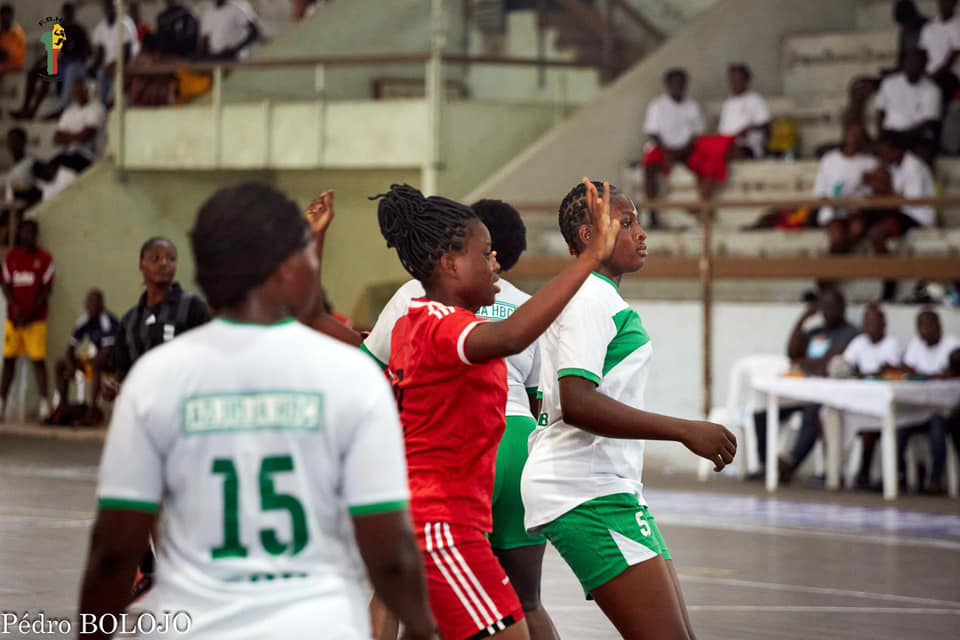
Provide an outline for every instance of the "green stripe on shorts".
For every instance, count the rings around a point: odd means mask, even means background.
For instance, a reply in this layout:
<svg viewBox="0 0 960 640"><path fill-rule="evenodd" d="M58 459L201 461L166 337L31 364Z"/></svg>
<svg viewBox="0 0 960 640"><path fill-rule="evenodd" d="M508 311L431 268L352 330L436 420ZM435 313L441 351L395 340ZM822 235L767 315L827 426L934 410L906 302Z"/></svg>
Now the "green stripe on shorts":
<svg viewBox="0 0 960 640"><path fill-rule="evenodd" d="M671 555L653 517L646 506L640 505L636 496L631 494L615 494L594 499L582 504L545 526L542 532L557 549L579 580L586 595L617 577L631 566L659 556L670 561Z"/></svg>

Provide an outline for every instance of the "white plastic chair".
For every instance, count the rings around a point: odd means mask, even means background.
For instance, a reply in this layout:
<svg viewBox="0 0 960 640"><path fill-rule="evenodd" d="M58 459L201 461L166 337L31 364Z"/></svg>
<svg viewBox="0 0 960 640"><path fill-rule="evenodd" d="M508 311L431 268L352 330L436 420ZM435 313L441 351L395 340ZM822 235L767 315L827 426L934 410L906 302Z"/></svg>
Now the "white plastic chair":
<svg viewBox="0 0 960 640"><path fill-rule="evenodd" d="M739 466L741 476L759 471L760 465L756 442L756 433L753 417L757 407L761 405L752 389L751 381L755 378L777 376L786 373L789 368L789 361L786 356L759 354L740 358L731 366L726 406L712 408L707 420L721 424L735 432L739 431L738 438L738 459L742 461ZM708 459L700 459L698 470L698 478L703 482L709 477L714 465Z"/></svg>

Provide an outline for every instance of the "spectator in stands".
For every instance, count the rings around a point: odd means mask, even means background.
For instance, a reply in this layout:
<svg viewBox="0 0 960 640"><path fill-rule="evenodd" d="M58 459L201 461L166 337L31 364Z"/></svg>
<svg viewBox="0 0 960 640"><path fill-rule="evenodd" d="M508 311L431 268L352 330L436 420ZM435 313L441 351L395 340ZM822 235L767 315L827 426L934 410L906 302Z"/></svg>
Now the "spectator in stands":
<svg viewBox="0 0 960 640"><path fill-rule="evenodd" d="M78 172L53 160L47 162L38 160L33 163L33 175L41 195L41 201L45 202L53 198L78 178Z"/></svg>
<svg viewBox="0 0 960 640"><path fill-rule="evenodd" d="M766 142L770 133L771 114L765 101L757 92L750 90L751 72L746 64L731 64L728 69L728 76L731 95L723 104L718 130L721 135L736 137L737 157L758 158L765 156Z"/></svg>
<svg viewBox="0 0 960 640"><path fill-rule="evenodd" d="M72 87L76 80L86 76L86 64L91 52L91 42L85 27L76 20L76 6L71 2L66 2L61 9L61 22L66 38L59 56L59 70L58 77L60 108L44 119L56 119L69 104L72 98ZM46 68L46 57L40 57L36 64L26 75L26 85L23 99L20 109L10 114L14 119L32 119L47 95L51 84L43 78Z"/></svg>
<svg viewBox="0 0 960 640"><path fill-rule="evenodd" d="M4 417L9 393L15 371L16 360L20 357L28 357L32 362L40 396L39 416L42 421L49 417L50 411L45 363L47 343L47 304L54 281L55 268L52 256L38 245L38 224L32 220L25 220L18 228L16 246L8 252L3 261L2 284L7 303L7 316L2 375L0 382L0 418Z"/></svg>
<svg viewBox="0 0 960 640"><path fill-rule="evenodd" d="M934 178L928 165L915 155L907 150L907 144L900 135L888 131L881 137L878 150L882 166L865 176L865 181L875 196L899 196L905 198L928 198L936 196ZM850 237L855 241L865 236L870 240L876 254L889 254L887 243L889 239L903 236L913 227L929 227L935 224L934 208L927 205L907 205L899 208L867 210L850 222ZM882 298L885 302L893 300L896 293L896 281L884 281Z"/></svg>
<svg viewBox="0 0 960 640"><path fill-rule="evenodd" d="M27 153L27 133L22 127L14 127L7 132L7 148L13 162L5 177L5 198L6 202L19 201L30 206L40 201L42 195L36 186L32 170L35 160L32 156Z"/></svg>
<svg viewBox="0 0 960 640"><path fill-rule="evenodd" d="M859 332L846 318L846 303L844 295L838 289L830 287L822 290L816 303L809 305L795 325L788 340L787 353L795 369L809 376L826 376L827 365L833 357L842 354ZM820 433L820 405L803 404L787 407L781 407L779 417L782 421L798 411L802 414L801 426L790 455L778 459L779 474L783 482L789 482L796 470L813 448ZM766 411L758 411L754 416L760 460L766 460ZM809 330L804 329L805 324L818 313L823 317L823 324ZM750 476L754 479L763 479L763 472Z"/></svg>
<svg viewBox="0 0 960 640"><path fill-rule="evenodd" d="M87 294L85 304L85 313L77 320L64 358L56 363L56 377L59 403L51 419L52 423L59 424L58 415L64 413L69 403L69 387L77 371L84 372L91 381L90 404L84 423L94 427L102 421L103 415L99 408L99 401L102 375L112 367L112 351L119 326L119 320L105 308L103 291L93 288ZM86 348L83 353L77 354L78 349L86 343Z"/></svg>
<svg viewBox="0 0 960 640"><path fill-rule="evenodd" d="M96 160L100 133L106 122L106 110L98 100L90 98L85 80L76 80L73 89L73 100L60 117L54 136L54 144L61 146L63 150L52 160L55 164L67 167L78 173L82 172Z"/></svg>
<svg viewBox="0 0 960 640"><path fill-rule="evenodd" d="M129 3L127 10L128 15L135 25L136 31L137 41L142 44L144 39L148 34L152 34L153 30L151 26L143 21L142 18L140 3L135 1Z"/></svg>
<svg viewBox="0 0 960 640"><path fill-rule="evenodd" d="M14 23L14 7L9 4L0 5L0 78L5 74L22 71L26 49L26 36L21 26Z"/></svg>
<svg viewBox="0 0 960 640"><path fill-rule="evenodd" d="M821 158L831 151L844 148L847 134L851 126L859 126L863 132L865 146L870 147L872 143L872 126L874 121L868 118L868 110L871 100L876 94L879 89L880 82L877 78L869 76L857 76L851 80L848 86L848 93L847 102L840 114L841 128L839 142L833 142L820 145L815 150L816 157Z"/></svg>
<svg viewBox="0 0 960 640"><path fill-rule="evenodd" d="M684 69L676 68L667 71L662 78L666 92L648 105L643 129L649 138L648 148L643 161L645 194L648 200L655 200L659 192L659 181L661 174L669 175L673 163L680 162L687 163L694 149L697 139L705 130L705 123L701 109L697 102L687 96L688 74ZM658 228L657 212L650 210L650 227Z"/></svg>
<svg viewBox="0 0 960 640"><path fill-rule="evenodd" d="M884 313L876 302L865 306L863 322L863 332L854 338L843 352L842 358L853 370L855 377L869 378L878 377L899 369L901 365L901 347L895 336L886 333L886 321ZM877 431L860 432L863 445L860 468L855 479L855 486L860 489L870 489L870 471L879 435Z"/></svg>
<svg viewBox="0 0 960 640"><path fill-rule="evenodd" d="M248 47L259 38L260 34L257 17L247 0L215 0L214 5L208 8L201 20L202 55L208 58L222 60L231 60L240 59L246 56Z"/></svg>
<svg viewBox="0 0 960 640"><path fill-rule="evenodd" d="M941 97L944 103L952 102L960 84L960 32L960 16L956 15L957 0L938 0L939 16L928 22L922 29L919 46L928 53L927 73L941 89Z"/></svg>
<svg viewBox="0 0 960 640"><path fill-rule="evenodd" d="M861 197L869 194L869 190L864 181L864 175L876 169L879 163L875 157L865 152L866 137L862 125L853 122L847 129L844 144L842 150L834 150L824 155L820 162L814 185L814 196L822 198L844 198ZM837 209L831 206L820 207L817 221L819 226L826 228L829 237L831 253L848 253L859 239L852 237L850 230L851 214L845 209Z"/></svg>
<svg viewBox="0 0 960 640"><path fill-rule="evenodd" d="M913 0L900 0L895 4L893 13L895 22L899 25L900 29L898 40L897 69L902 71L907 53L920 47L920 41L922 30L929 20L926 16L921 14Z"/></svg>
<svg viewBox="0 0 960 640"><path fill-rule="evenodd" d="M926 52L920 49L907 52L902 71L886 77L881 84L876 103L877 113L877 127L879 132L891 131L899 133L910 149L930 162L938 149L938 135L941 116L941 100L940 91L936 84L925 76Z"/></svg>
<svg viewBox="0 0 960 640"><path fill-rule="evenodd" d="M926 378L940 378L950 376L951 354L960 347L960 341L955 336L943 335L942 326L938 315L933 309L922 309L917 316L917 336L912 339L903 358L904 369L911 375ZM935 494L944 494L943 474L946 460L946 435L948 428L947 419L940 415L935 415L923 423L898 429L898 456L900 463L900 469L904 470L904 454L910 439L918 434L929 433L932 462L930 481L926 488L927 492Z"/></svg>
<svg viewBox="0 0 960 640"><path fill-rule="evenodd" d="M125 16L122 25L117 19L117 15L113 0L103 0L104 19L95 27L93 34L93 44L96 51L91 71L97 76L97 91L100 102L107 108L112 107L116 62L121 54L118 50L118 30L122 29L123 37L122 55L125 63L131 61L139 52L136 26L129 15Z"/></svg>
<svg viewBox="0 0 960 640"><path fill-rule="evenodd" d="M192 11L175 0L166 0L166 8L157 16L157 41L159 53L165 55L189 59L196 56L198 44L199 22Z"/></svg>
<svg viewBox="0 0 960 640"><path fill-rule="evenodd" d="M162 75L132 75L129 84L130 105L144 107L170 105L173 101L176 82L174 74ZM173 61L167 56L159 52L157 36L149 32L144 38L141 44L141 51L131 65L131 72L141 69L148 69L156 65Z"/></svg>

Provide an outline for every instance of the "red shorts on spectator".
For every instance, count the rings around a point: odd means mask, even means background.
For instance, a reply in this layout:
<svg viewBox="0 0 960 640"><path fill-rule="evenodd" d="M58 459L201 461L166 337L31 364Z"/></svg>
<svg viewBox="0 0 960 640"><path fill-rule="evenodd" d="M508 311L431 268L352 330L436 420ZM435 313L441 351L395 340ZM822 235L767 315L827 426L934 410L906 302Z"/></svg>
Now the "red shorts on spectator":
<svg viewBox="0 0 960 640"><path fill-rule="evenodd" d="M425 562L430 604L436 618L441 637L452 640L480 639L491 636L522 620L524 614L518 598L483 532L478 529L442 523L425 523L417 526L417 537Z"/></svg>
<svg viewBox="0 0 960 640"><path fill-rule="evenodd" d="M701 178L710 178L720 183L725 182L728 176L728 157L735 140L734 136L712 135L705 135L698 138L691 153L686 162L687 167L697 176ZM643 162L644 167L656 166L661 168L664 173L669 175L671 168L661 148L654 146L645 154Z"/></svg>

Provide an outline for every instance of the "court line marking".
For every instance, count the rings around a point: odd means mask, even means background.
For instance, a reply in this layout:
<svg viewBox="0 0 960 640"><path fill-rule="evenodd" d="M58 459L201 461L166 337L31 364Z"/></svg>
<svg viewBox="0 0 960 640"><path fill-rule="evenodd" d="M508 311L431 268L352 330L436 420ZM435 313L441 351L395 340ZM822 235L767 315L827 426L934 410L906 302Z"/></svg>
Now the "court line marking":
<svg viewBox="0 0 960 640"><path fill-rule="evenodd" d="M960 609L926 608L880 607L855 607L821 606L735 605L688 605L687 610L698 612L753 612L757 613L768 612L774 613L785 612L826 613L869 613L884 614L949 615L960 615Z"/></svg>
<svg viewBox="0 0 960 640"><path fill-rule="evenodd" d="M98 477L98 467L86 465L57 468L45 467L30 467L5 465L0 471L0 475L6 475L20 477L51 479L82 480L87 481L96 481Z"/></svg>
<svg viewBox="0 0 960 640"><path fill-rule="evenodd" d="M894 534L881 535L836 531L780 527L782 526L734 523L672 515L658 515L656 517L657 522L684 527L764 534L785 537L817 537L889 545L919 547L956 551L960 551L960 541L955 541L932 538L916 537L907 537Z"/></svg>
<svg viewBox="0 0 960 640"><path fill-rule="evenodd" d="M721 578L705 576L686 575L679 572L680 581L707 584L715 584L738 587L755 588L761 588L767 590L852 597L885 601L922 604L947 606L960 613L960 602L921 597L834 588L809 586L728 578Z"/></svg>

